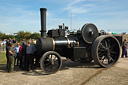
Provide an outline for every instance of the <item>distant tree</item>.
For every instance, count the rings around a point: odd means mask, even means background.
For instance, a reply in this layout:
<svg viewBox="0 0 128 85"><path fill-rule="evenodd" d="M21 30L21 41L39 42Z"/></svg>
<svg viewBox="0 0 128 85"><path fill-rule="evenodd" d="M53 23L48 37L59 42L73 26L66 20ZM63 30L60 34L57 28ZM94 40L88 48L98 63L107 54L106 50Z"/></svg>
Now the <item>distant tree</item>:
<svg viewBox="0 0 128 85"><path fill-rule="evenodd" d="M36 39L41 37L41 35L40 34L35 32L35 33L28 32L20 31L19 31L17 35L18 39L18 40L27 39L31 39L29 38Z"/></svg>
<svg viewBox="0 0 128 85"><path fill-rule="evenodd" d="M4 34L1 32L0 33L0 38L1 40Z"/></svg>
<svg viewBox="0 0 128 85"><path fill-rule="evenodd" d="M13 39L15 37L12 35L6 35L4 34L1 39L4 40L5 39L9 39L9 38Z"/></svg>
<svg viewBox="0 0 128 85"><path fill-rule="evenodd" d="M36 33L31 34L30 37L30 38L35 39L40 38L42 36L40 34L35 32Z"/></svg>
<svg viewBox="0 0 128 85"><path fill-rule="evenodd" d="M11 38L11 39L15 37L12 35L6 35L1 32L0 33L0 39L2 39L2 40Z"/></svg>
<svg viewBox="0 0 128 85"><path fill-rule="evenodd" d="M19 31L17 35L18 39L21 40L25 38L25 35L24 37L25 33L24 31Z"/></svg>
<svg viewBox="0 0 128 85"><path fill-rule="evenodd" d="M25 39L29 39L31 34L30 32L26 32L25 31L24 36Z"/></svg>

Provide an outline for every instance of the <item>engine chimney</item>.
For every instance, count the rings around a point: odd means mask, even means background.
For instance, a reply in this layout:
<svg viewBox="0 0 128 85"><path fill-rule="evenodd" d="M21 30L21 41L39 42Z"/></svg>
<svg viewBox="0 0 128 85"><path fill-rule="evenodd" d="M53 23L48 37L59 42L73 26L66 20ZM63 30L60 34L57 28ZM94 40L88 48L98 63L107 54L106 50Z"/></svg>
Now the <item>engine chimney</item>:
<svg viewBox="0 0 128 85"><path fill-rule="evenodd" d="M47 9L45 8L40 8L41 20L41 29L40 33L41 31L41 36L42 38L46 38L46 13Z"/></svg>

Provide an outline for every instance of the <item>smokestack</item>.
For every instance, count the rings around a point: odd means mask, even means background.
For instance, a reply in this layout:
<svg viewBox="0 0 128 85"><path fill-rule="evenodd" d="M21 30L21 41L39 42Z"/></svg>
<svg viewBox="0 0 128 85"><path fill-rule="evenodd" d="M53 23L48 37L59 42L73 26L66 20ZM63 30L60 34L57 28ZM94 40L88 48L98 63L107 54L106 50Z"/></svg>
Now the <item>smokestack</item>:
<svg viewBox="0 0 128 85"><path fill-rule="evenodd" d="M41 20L41 29L40 33L41 31L41 36L42 38L46 38L46 13L47 9L45 8L40 8Z"/></svg>

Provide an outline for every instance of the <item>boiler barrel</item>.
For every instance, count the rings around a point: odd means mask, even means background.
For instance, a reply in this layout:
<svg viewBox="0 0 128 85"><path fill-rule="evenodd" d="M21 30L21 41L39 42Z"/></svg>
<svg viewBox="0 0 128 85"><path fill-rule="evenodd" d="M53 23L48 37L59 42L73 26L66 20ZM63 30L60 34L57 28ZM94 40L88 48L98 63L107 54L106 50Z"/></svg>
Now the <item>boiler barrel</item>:
<svg viewBox="0 0 128 85"><path fill-rule="evenodd" d="M55 48L52 48L56 50L61 49L65 49L77 46L79 45L79 42L75 39L71 37L58 37L53 39L55 42Z"/></svg>
<svg viewBox="0 0 128 85"><path fill-rule="evenodd" d="M61 49L66 50L66 49L74 47L79 46L79 41L78 43L77 39L70 37L58 37L54 38L39 38L37 41L37 45L36 43L38 52L46 51L57 50Z"/></svg>

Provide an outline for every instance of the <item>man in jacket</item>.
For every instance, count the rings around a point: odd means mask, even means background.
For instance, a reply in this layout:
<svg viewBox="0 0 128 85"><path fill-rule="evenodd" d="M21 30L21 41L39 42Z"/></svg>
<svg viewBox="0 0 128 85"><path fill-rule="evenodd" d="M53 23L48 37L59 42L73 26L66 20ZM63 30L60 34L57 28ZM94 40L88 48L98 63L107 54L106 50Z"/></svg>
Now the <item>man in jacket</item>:
<svg viewBox="0 0 128 85"><path fill-rule="evenodd" d="M124 39L122 47L122 54L121 58L125 57L124 56L124 54L127 59L127 47L128 49L127 42L126 43L127 39Z"/></svg>

